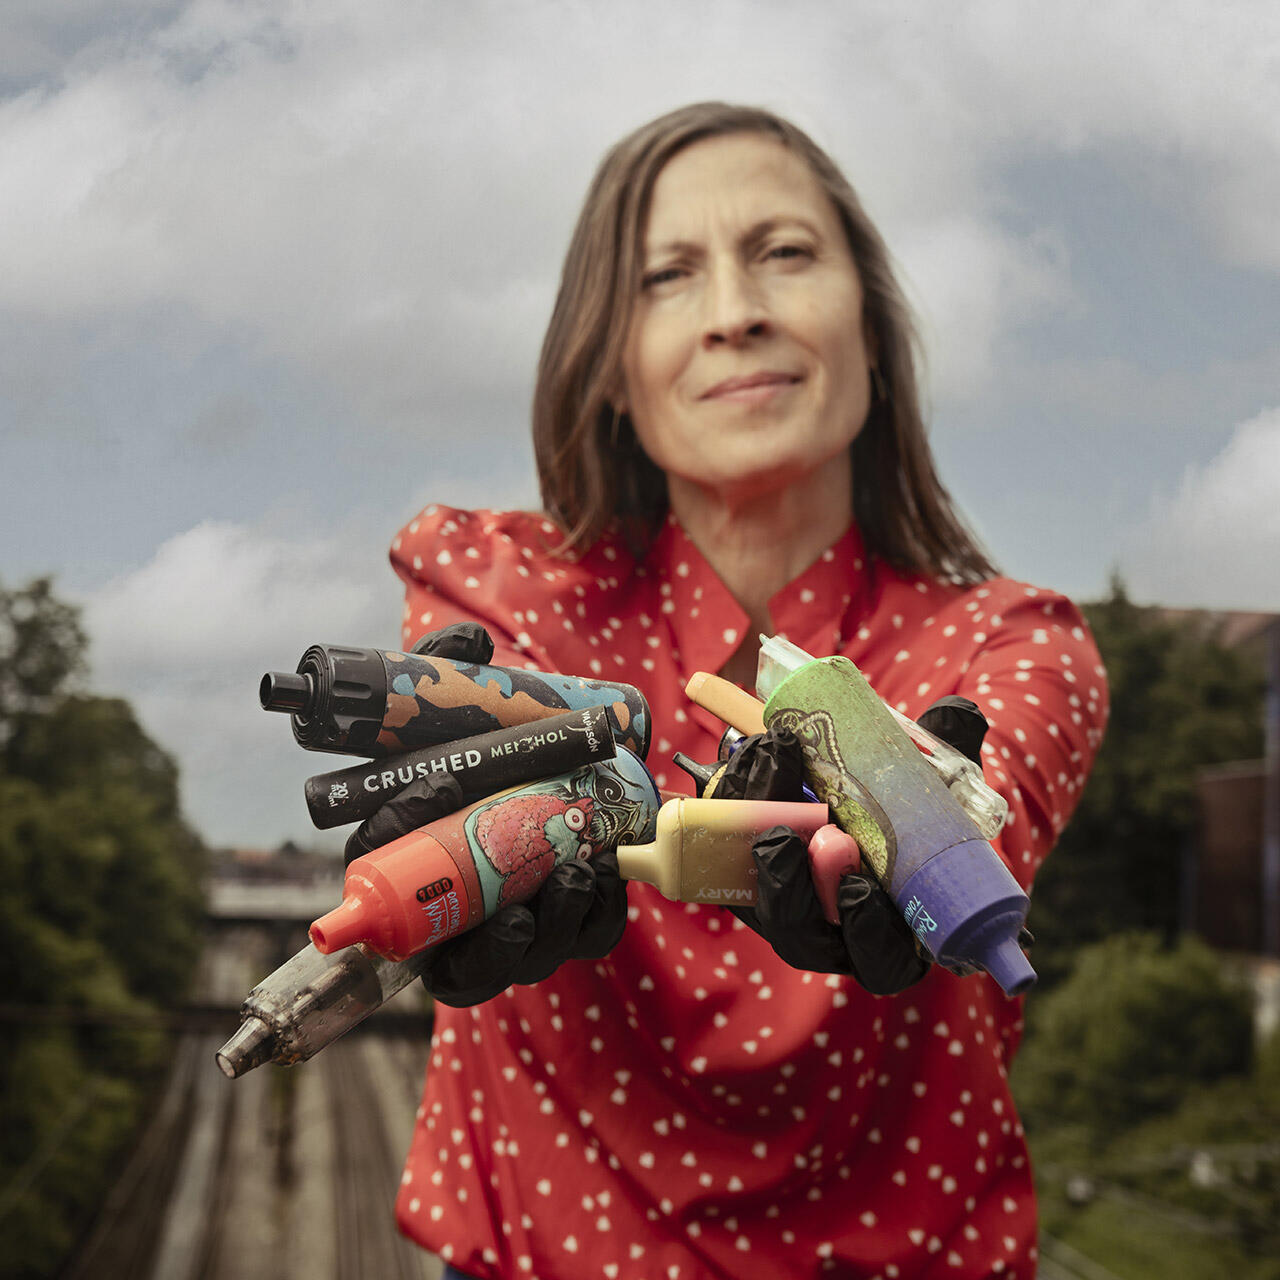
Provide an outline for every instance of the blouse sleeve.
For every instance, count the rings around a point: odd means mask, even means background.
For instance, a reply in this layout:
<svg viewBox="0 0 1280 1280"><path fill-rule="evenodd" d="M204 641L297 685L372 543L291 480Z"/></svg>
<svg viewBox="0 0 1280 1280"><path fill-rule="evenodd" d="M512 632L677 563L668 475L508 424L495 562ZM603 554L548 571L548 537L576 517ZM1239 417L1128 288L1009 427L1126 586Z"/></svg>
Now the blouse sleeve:
<svg viewBox="0 0 1280 1280"><path fill-rule="evenodd" d="M982 749L986 778L1009 802L1009 819L993 844L1025 889L1075 809L1103 737L1109 709L1106 673L1087 625L1076 607L1060 595L1013 583L990 587L976 612L979 625L986 624L986 637L969 662L958 691L977 702L991 725Z"/></svg>
<svg viewBox="0 0 1280 1280"><path fill-rule="evenodd" d="M402 646L407 650L425 634L464 620L483 624L495 643L494 664L513 666L524 665L527 659L520 646L519 610L509 588L514 564L520 560L520 549L510 530L504 527L509 517L490 511L466 511L431 504L406 524L392 541L390 557L393 568L405 584L405 601L402 622ZM505 580L508 590L498 589Z"/></svg>

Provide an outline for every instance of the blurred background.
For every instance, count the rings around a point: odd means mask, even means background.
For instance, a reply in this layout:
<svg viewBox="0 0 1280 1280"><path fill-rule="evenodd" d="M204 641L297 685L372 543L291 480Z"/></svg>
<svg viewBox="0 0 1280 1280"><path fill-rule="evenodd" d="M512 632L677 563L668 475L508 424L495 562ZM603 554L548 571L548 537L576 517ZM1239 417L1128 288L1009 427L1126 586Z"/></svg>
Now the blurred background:
<svg viewBox="0 0 1280 1280"><path fill-rule="evenodd" d="M391 535L424 504L537 506L527 422L534 367L573 220L596 161L619 135L663 110L706 97L760 103L795 119L834 154L884 232L922 321L934 447L945 482L1006 573L1069 593L1086 608L1112 679L1112 729L1079 813L1038 880L1031 916L1041 977L1015 1079L1040 1179L1046 1277L1280 1277L1280 234L1280 14L1268 3L862 3L677 3L404 4L228 0L4 0L0 12L0 865L3 1056L0 1060L0 1275L434 1275L434 1263L393 1241L389 1209L420 1086L428 1011L413 992L311 1063L225 1082L211 1064L245 991L301 943L305 923L336 900L340 835L310 829L301 781L333 763L297 751L282 720L257 710L257 679L317 642L395 644L401 593L384 557Z"/></svg>

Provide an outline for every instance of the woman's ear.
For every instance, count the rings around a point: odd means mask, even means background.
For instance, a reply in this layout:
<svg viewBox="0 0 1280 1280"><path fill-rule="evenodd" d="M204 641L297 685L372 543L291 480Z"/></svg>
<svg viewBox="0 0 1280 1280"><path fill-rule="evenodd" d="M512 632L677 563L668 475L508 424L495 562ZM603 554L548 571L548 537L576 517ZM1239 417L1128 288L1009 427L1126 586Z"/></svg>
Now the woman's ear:
<svg viewBox="0 0 1280 1280"><path fill-rule="evenodd" d="M624 376L620 373L608 395L607 402L611 411L620 417L627 415L629 407Z"/></svg>

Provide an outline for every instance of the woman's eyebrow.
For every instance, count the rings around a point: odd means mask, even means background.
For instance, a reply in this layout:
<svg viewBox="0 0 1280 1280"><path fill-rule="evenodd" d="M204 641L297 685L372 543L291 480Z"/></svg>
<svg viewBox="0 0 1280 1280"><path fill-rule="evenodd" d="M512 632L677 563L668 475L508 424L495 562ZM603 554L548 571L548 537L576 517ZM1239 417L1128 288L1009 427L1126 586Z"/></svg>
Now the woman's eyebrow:
<svg viewBox="0 0 1280 1280"><path fill-rule="evenodd" d="M645 259L672 256L686 256L695 255L701 251L701 246L695 242L687 240L673 240L654 245L645 245Z"/></svg>
<svg viewBox="0 0 1280 1280"><path fill-rule="evenodd" d="M738 238L739 244L746 245L757 243L775 231L784 228L797 227L816 237L821 237L818 229L807 219L797 214L772 216L758 221L745 230ZM669 256L696 256L704 250L700 242L683 239L677 239L646 247L645 257L649 259Z"/></svg>

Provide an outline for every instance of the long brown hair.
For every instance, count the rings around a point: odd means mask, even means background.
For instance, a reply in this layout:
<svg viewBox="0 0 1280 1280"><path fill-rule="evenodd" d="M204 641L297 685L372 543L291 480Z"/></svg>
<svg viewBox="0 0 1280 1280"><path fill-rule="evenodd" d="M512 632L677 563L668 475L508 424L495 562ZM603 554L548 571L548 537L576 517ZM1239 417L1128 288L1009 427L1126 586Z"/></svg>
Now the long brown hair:
<svg viewBox="0 0 1280 1280"><path fill-rule="evenodd" d="M865 316L875 349L880 383L864 426L852 444L854 513L868 553L896 567L971 583L994 576L996 569L964 524L937 475L921 414L914 364L918 340L908 304L894 276L885 244L845 178L824 151L801 129L763 109L708 102L685 107L658 118L622 139L606 154L592 181L567 253L556 303L542 348L533 403L533 438L544 507L566 532L562 551L591 545L615 518L634 547L643 549L655 535L668 506L665 475L643 452L628 419L611 408L621 384L622 357L641 276L642 242L653 186L662 168L679 151L707 137L755 131L776 138L807 163L839 214L863 288Z"/></svg>

